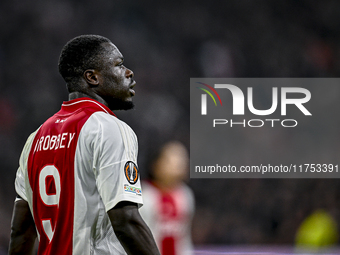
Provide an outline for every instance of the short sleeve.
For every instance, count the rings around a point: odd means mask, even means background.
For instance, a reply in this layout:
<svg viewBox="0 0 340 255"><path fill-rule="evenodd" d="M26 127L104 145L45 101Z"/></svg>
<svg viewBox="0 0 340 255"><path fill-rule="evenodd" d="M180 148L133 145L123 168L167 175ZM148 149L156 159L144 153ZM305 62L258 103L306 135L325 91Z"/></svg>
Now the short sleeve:
<svg viewBox="0 0 340 255"><path fill-rule="evenodd" d="M26 201L28 201L27 188L26 188L29 183L27 169L27 163L30 151L35 135L37 131L33 133L32 133L27 140L21 154L19 161L19 166L16 174L15 185L15 189L17 193L20 197Z"/></svg>
<svg viewBox="0 0 340 255"><path fill-rule="evenodd" d="M23 200L27 201L27 198L25 186L25 182L24 171L22 167L20 165L19 167L16 174L15 184L15 188L16 192Z"/></svg>
<svg viewBox="0 0 340 255"><path fill-rule="evenodd" d="M106 211L112 209L115 205L121 201L128 201L136 203L140 206L142 205L142 193L140 181L140 175L137 162L138 147L137 138L132 129L125 123L113 116L100 112L92 115L90 122L94 122L97 130L96 138L93 142L93 169L96 180L98 191L105 206Z"/></svg>

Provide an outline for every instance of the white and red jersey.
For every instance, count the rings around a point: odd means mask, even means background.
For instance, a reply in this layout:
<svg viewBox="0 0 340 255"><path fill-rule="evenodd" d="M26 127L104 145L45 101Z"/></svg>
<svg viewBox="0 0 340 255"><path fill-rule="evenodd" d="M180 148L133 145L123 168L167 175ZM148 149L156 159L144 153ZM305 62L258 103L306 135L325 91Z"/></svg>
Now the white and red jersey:
<svg viewBox="0 0 340 255"><path fill-rule="evenodd" d="M39 249L38 254L56 254L60 255L83 254L126 254L115 235L109 218L106 212L111 209L120 201L130 201L142 205L142 201L140 181L137 165L137 156L138 148L136 135L128 125L120 120L104 105L89 98L80 98L63 103L61 110L50 118L35 132L28 138L20 158L20 163L15 182L15 187L19 196L28 202L35 222L39 240Z"/></svg>
<svg viewBox="0 0 340 255"><path fill-rule="evenodd" d="M170 191L164 192L156 186L148 182L142 182L143 193L143 197L145 201L143 206L140 210L141 215L151 230L153 234L159 249L162 255L187 255L192 254L191 227L192 218L194 213L194 198L193 193L187 185L183 184Z"/></svg>

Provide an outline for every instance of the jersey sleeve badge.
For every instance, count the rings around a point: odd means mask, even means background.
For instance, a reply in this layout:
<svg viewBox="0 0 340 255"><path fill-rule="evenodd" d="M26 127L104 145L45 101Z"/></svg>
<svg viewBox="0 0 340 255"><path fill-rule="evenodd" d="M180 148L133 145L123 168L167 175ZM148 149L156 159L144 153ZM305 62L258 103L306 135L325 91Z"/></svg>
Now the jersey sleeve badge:
<svg viewBox="0 0 340 255"><path fill-rule="evenodd" d="M130 184L135 184L138 180L139 176L139 172L138 168L135 163L131 161L127 161L124 167L124 170L125 176L127 180Z"/></svg>

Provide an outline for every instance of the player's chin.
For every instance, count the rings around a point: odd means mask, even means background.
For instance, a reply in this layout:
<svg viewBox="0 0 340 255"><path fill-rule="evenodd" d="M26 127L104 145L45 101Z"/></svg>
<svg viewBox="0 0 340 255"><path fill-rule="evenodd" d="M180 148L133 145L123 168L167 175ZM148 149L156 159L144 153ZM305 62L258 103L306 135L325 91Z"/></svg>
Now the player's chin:
<svg viewBox="0 0 340 255"><path fill-rule="evenodd" d="M132 100L130 101L126 101L123 105L123 107L119 110L129 110L134 108L135 106Z"/></svg>
<svg viewBox="0 0 340 255"><path fill-rule="evenodd" d="M109 108L112 110L128 110L133 109L135 105L134 104L132 100L132 98L130 98L126 100L116 99L114 99L110 100L109 104Z"/></svg>

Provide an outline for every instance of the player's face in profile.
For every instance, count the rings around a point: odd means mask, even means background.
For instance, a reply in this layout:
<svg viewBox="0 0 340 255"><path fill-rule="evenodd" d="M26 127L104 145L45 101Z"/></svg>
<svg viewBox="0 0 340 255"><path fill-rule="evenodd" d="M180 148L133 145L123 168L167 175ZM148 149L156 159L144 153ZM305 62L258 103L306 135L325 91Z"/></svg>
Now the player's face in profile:
<svg viewBox="0 0 340 255"><path fill-rule="evenodd" d="M133 108L134 106L132 99L135 93L133 89L136 83L133 79L133 73L130 69L126 68L123 64L124 59L122 55L116 46L111 43L104 43L103 46L107 49L109 53L103 60L105 64L105 68L101 72L101 96L105 99L108 104L108 107L112 110L127 110Z"/></svg>

